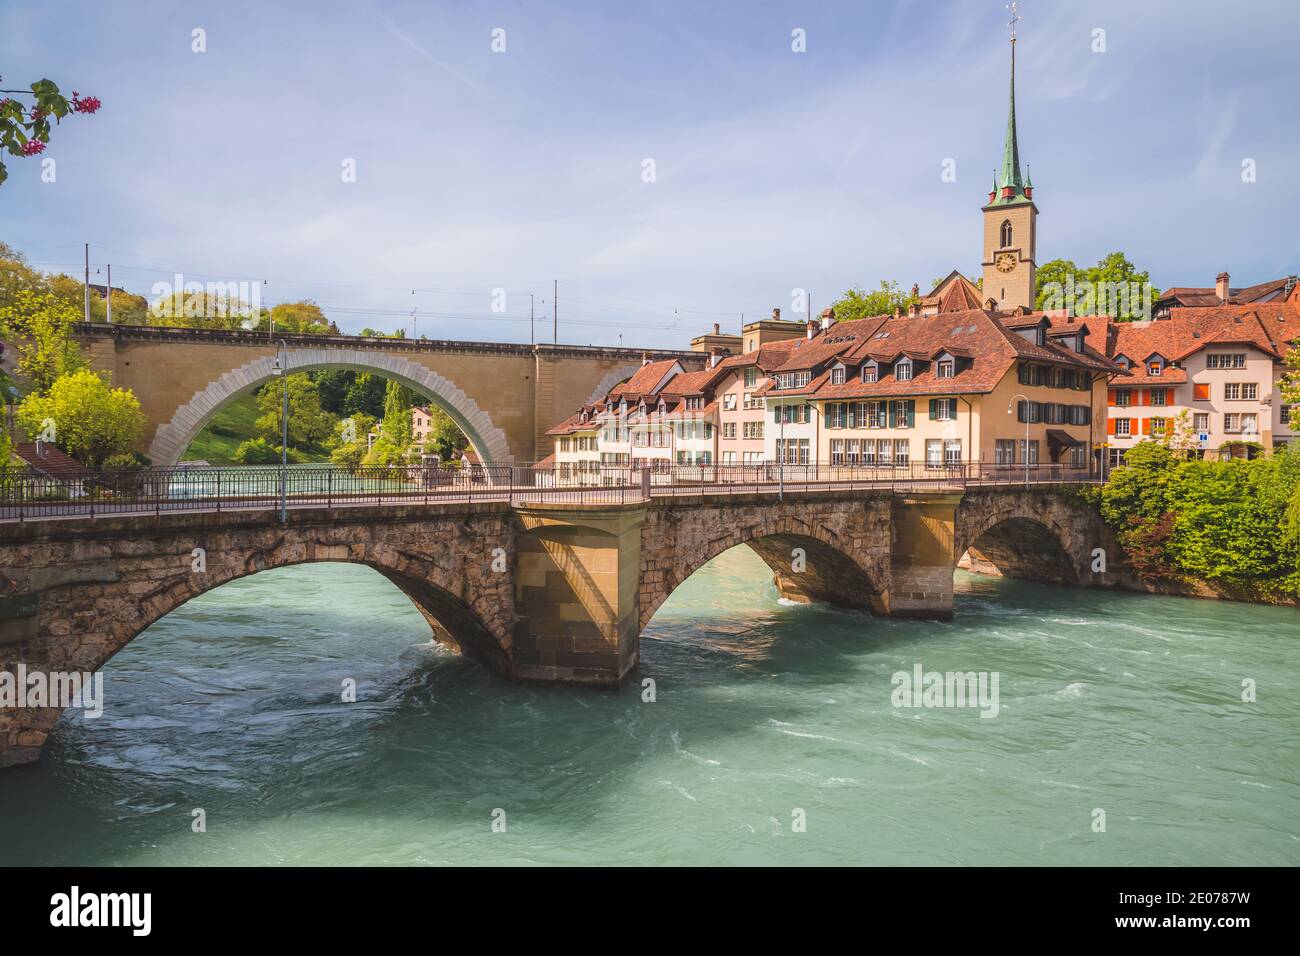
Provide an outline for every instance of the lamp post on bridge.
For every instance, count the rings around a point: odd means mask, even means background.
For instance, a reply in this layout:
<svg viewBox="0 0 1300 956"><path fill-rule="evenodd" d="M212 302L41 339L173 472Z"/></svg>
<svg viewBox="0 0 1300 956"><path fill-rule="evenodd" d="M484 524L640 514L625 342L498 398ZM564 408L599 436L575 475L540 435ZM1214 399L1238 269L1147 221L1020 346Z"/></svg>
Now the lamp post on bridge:
<svg viewBox="0 0 1300 956"><path fill-rule="evenodd" d="M1028 488L1029 482L1029 448L1030 400L1022 394L1018 393L1010 398L1007 413L1012 414L1016 398L1025 401L1025 436L1023 448L1023 454L1025 466L1025 487Z"/></svg>
<svg viewBox="0 0 1300 956"><path fill-rule="evenodd" d="M287 343L281 338L280 347L272 367L272 374L281 378L282 404L281 428L282 436L282 462L280 488L280 508L282 524L287 523L287 444L288 400Z"/></svg>

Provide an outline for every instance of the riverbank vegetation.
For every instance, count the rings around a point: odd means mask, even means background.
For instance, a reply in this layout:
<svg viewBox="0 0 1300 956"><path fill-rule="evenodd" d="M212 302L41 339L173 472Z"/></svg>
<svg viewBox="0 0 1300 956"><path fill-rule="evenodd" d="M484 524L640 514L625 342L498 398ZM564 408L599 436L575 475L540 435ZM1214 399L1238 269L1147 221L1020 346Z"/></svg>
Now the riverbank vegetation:
<svg viewBox="0 0 1300 956"><path fill-rule="evenodd" d="M1249 597L1300 597L1300 449L1280 450L1270 457L1208 461L1192 458L1163 442L1143 442L1134 447L1093 497L1104 519L1114 530L1136 574L1150 581L1170 580L1199 581Z"/></svg>

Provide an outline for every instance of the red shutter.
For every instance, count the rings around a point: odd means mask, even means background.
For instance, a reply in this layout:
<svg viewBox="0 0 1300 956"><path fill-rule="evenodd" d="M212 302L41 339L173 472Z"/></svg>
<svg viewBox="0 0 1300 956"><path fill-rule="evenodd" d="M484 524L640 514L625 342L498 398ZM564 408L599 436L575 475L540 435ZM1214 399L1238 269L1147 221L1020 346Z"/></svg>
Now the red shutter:
<svg viewBox="0 0 1300 956"><path fill-rule="evenodd" d="M1150 435L1151 431L1151 418L1143 418L1141 421L1141 434L1146 435Z"/></svg>
<svg viewBox="0 0 1300 956"><path fill-rule="evenodd" d="M1139 404L1145 406L1150 405L1150 389L1141 389L1139 396Z"/></svg>
<svg viewBox="0 0 1300 956"><path fill-rule="evenodd" d="M1107 420L1107 435L1116 435L1116 420L1112 418Z"/></svg>
<svg viewBox="0 0 1300 956"><path fill-rule="evenodd" d="M1116 394L1117 396L1117 389L1108 389L1108 406L1115 406L1117 403Z"/></svg>
<svg viewBox="0 0 1300 956"><path fill-rule="evenodd" d="M1193 396L1194 400L1210 400L1210 388L1209 384L1194 384L1193 389Z"/></svg>

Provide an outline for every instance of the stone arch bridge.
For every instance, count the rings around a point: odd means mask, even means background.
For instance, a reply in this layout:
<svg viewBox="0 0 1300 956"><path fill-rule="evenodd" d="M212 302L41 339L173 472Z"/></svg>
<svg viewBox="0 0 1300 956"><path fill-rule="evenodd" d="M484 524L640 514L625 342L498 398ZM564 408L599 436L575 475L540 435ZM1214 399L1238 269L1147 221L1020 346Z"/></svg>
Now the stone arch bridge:
<svg viewBox="0 0 1300 956"><path fill-rule="evenodd" d="M953 614L953 568L965 553L1010 575L1097 586L1120 584L1117 573L1091 573L1093 548L1118 553L1096 513L1074 502L1062 489L970 488L964 492L903 494L882 490L796 492L779 499L769 494L679 496L619 505L518 504L496 501L291 510L284 525L274 511L173 512L0 524L0 671L93 672L151 624L197 595L253 572L307 562L334 561L367 564L398 586L424 614L440 640L450 641L510 680L613 686L638 663L640 633L672 591L708 560L736 545L748 545L770 566L781 595L800 602L825 601L885 614L944 619ZM61 710L0 706L0 766L35 760ZM195 549L203 549L205 566L195 570Z"/></svg>
<svg viewBox="0 0 1300 956"><path fill-rule="evenodd" d="M81 324L76 334L95 370L111 373L113 385L131 389L140 401L148 423L139 449L157 465L172 465L222 405L271 380L280 338L286 341L290 372L339 367L374 373L401 382L452 415L484 462L532 462L552 451L544 431L636 370L647 354L653 359L676 358L688 369L701 368L708 357L698 352L549 345L527 345L323 335L272 335L254 332Z"/></svg>

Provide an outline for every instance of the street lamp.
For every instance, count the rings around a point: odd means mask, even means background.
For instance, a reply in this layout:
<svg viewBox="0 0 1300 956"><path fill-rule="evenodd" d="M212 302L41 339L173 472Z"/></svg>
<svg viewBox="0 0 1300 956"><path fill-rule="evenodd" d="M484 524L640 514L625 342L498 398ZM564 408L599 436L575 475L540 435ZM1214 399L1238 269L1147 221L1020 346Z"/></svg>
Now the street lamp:
<svg viewBox="0 0 1300 956"><path fill-rule="evenodd" d="M287 343L281 338L280 347L272 367L272 374L281 378L282 404L282 460L280 498L281 524L287 523L287 426L288 422Z"/></svg>
<svg viewBox="0 0 1300 956"><path fill-rule="evenodd" d="M6 432L12 439L14 436L14 414L19 398L19 394L16 388L12 385L6 385L4 399L5 410ZM0 461L0 467L3 467L6 463Z"/></svg>
<svg viewBox="0 0 1300 956"><path fill-rule="evenodd" d="M1017 393L1010 398L1008 406L1007 413L1012 414L1016 399L1022 399L1025 403L1026 407L1025 416L1025 436L1023 448L1023 454L1025 466L1025 485L1028 489L1029 481L1029 436L1030 414L1030 400L1022 394Z"/></svg>

